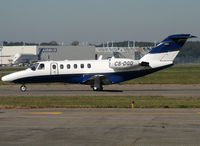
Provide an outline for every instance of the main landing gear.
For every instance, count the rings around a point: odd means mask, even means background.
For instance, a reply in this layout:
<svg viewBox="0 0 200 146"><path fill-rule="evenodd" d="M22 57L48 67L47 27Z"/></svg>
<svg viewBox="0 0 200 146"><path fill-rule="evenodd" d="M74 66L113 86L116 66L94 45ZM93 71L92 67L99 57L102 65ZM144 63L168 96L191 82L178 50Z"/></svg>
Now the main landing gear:
<svg viewBox="0 0 200 146"><path fill-rule="evenodd" d="M22 86L21 84L20 90L21 92L25 92L27 89L27 87L23 84Z"/></svg>
<svg viewBox="0 0 200 146"><path fill-rule="evenodd" d="M93 88L93 91L103 91L103 86L101 85L99 86L95 86L91 87Z"/></svg>
<svg viewBox="0 0 200 146"><path fill-rule="evenodd" d="M101 78L102 77L98 76L94 79L94 84L90 86L92 87L90 88L93 88L93 91L103 91L103 87L101 82Z"/></svg>

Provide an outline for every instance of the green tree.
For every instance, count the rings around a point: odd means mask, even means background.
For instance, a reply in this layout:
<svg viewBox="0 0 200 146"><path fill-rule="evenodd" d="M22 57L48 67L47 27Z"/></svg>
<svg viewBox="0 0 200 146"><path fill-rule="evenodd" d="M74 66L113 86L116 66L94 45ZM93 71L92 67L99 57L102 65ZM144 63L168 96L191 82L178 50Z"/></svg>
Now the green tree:
<svg viewBox="0 0 200 146"><path fill-rule="evenodd" d="M75 40L77 41L74 41L70 44L73 46L78 46L79 45L79 41Z"/></svg>

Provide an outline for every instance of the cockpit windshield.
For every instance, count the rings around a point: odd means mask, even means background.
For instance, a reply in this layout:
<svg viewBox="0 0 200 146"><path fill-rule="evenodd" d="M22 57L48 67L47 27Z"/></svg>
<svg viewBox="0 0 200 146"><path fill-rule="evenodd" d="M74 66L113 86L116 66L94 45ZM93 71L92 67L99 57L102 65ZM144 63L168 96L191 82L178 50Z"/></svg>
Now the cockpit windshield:
<svg viewBox="0 0 200 146"><path fill-rule="evenodd" d="M39 64L40 63L33 63L30 67L31 70L35 71Z"/></svg>

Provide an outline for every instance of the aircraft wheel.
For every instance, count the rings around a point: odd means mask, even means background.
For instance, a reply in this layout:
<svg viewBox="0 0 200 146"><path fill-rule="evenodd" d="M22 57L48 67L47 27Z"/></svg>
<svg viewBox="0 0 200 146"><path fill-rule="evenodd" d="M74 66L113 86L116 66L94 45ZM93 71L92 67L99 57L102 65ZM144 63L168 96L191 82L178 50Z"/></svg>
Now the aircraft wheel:
<svg viewBox="0 0 200 146"><path fill-rule="evenodd" d="M98 88L97 87L93 87L93 91L98 91Z"/></svg>
<svg viewBox="0 0 200 146"><path fill-rule="evenodd" d="M101 85L99 88L94 86L93 89L93 91L103 91L103 87Z"/></svg>
<svg viewBox="0 0 200 146"><path fill-rule="evenodd" d="M21 93L22 92L25 92L27 89L28 88L24 85L23 84L20 88Z"/></svg>

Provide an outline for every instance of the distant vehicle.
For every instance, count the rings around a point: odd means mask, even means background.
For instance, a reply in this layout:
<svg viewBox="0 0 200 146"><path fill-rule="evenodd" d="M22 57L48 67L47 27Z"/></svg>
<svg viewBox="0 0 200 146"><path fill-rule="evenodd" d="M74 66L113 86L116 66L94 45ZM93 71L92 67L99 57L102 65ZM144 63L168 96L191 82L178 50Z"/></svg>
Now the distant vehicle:
<svg viewBox="0 0 200 146"><path fill-rule="evenodd" d="M155 47L147 54L139 60L136 60L124 58L117 58L113 57L103 61L101 56L98 60L79 60L51 61L47 61L34 63L31 67L25 70L13 73L2 77L2 81L6 82L10 82L19 83L23 85L19 89L24 92L28 88L24 85L27 83L33 83L54 82L75 83L79 83L89 85L93 88L94 91L103 91L103 85L106 85L118 83L125 81L143 76L169 67L173 65L173 61L188 38L196 37L189 34L178 34L169 36L165 39L159 44Z"/></svg>
<svg viewBox="0 0 200 146"><path fill-rule="evenodd" d="M38 54L39 55L32 54L28 54L18 53L14 55L12 63L13 65L26 64L31 64L38 61L39 59L40 61L41 54L43 50L44 49L41 49Z"/></svg>

